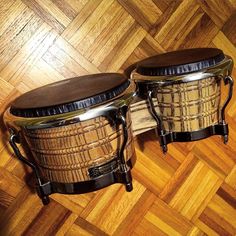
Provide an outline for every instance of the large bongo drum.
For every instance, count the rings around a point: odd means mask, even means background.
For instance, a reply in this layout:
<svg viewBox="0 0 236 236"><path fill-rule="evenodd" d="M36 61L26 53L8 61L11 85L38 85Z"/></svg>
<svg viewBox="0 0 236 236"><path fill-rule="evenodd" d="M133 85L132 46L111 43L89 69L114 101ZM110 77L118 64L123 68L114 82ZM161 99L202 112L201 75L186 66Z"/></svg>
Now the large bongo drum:
<svg viewBox="0 0 236 236"><path fill-rule="evenodd" d="M56 193L62 193L69 194L84 193L96 190L115 183L121 183L125 184L127 192L132 190L131 170L135 156L131 126L130 111L129 106L134 94L134 90L131 82L121 74L113 73L106 74L100 74L90 75L68 79L44 86L31 91L24 94L13 101L9 109L5 112L4 117L5 122L11 133L10 139L10 143L17 157L32 168L36 176L37 182L37 192L45 205L49 202L48 194ZM32 154L32 158L26 158L20 153L17 143L25 143L21 141L25 141L27 147Z"/></svg>
<svg viewBox="0 0 236 236"><path fill-rule="evenodd" d="M134 103L133 108L137 114L136 116L134 111L135 122L140 123L144 120L146 121L146 130L156 128L160 143L164 152L167 150L167 144L176 141L192 141L202 139L216 134L224 136L224 141L227 142L228 136L228 127L225 120L225 109L232 96L233 81L230 76L232 71L233 63L232 59L224 54L220 49L212 48L197 48L195 49L188 49L166 53L151 57L141 61L136 64L136 68L131 72L131 78L137 85L138 89L137 93L139 100ZM223 80L225 84L229 84L229 88L228 97L221 108L221 81ZM144 125L140 128L145 128Z"/></svg>

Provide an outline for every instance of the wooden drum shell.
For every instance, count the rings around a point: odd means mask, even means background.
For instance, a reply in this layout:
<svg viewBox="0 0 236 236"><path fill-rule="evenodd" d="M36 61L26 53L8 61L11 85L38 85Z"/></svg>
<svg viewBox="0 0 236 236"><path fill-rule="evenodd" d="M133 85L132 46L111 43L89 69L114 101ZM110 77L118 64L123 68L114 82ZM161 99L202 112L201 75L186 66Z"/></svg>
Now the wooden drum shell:
<svg viewBox="0 0 236 236"><path fill-rule="evenodd" d="M112 124L106 117L100 116L99 117L84 121L68 125L58 127L42 129L24 129L22 133L32 153L35 162L36 162L43 177L46 181L64 183L73 183L91 180L89 173L89 168L95 167L106 163L116 158L123 140L123 133L121 125ZM124 154L126 162L135 155L131 125L130 112L128 110L127 115L128 139Z"/></svg>
<svg viewBox="0 0 236 236"><path fill-rule="evenodd" d="M169 85L162 85L158 83L152 83L153 95L153 103L156 111L163 123L163 129L168 132L190 132L200 130L220 122L220 110L221 88L221 77L216 76L194 81L173 83ZM146 97L148 91L145 91L145 94L139 94L140 96L131 106L131 112L134 134L136 135L156 127L157 125L150 112L150 107ZM139 88L139 83L136 84ZM145 82L141 83L145 85ZM143 93L142 89L141 93Z"/></svg>
<svg viewBox="0 0 236 236"><path fill-rule="evenodd" d="M200 130L215 124L219 123L220 96L221 94L220 84L221 78L213 77L191 82L180 83L164 86L158 86L155 90L155 96L157 100L156 108L163 122L164 130L174 132L190 132Z"/></svg>

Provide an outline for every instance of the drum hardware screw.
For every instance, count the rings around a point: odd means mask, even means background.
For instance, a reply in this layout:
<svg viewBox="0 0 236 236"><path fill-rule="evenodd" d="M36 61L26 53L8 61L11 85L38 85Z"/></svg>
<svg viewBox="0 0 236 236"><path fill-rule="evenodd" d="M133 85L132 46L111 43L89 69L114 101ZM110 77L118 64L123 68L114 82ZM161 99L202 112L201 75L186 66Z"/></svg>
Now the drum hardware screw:
<svg viewBox="0 0 236 236"><path fill-rule="evenodd" d="M228 135L224 135L223 140L225 145L226 144L228 143Z"/></svg>
<svg viewBox="0 0 236 236"><path fill-rule="evenodd" d="M117 176L118 182L126 184L125 185L125 187L127 192L131 192L133 190L132 179L130 168L128 166L128 170L127 167L125 167L126 169L126 171L122 170L119 170L116 172Z"/></svg>
<svg viewBox="0 0 236 236"><path fill-rule="evenodd" d="M41 198L43 205L48 205L50 202L50 200L48 196L44 196Z"/></svg>
<svg viewBox="0 0 236 236"><path fill-rule="evenodd" d="M167 150L168 152L167 142L168 144L166 137L166 135L163 130L159 130L159 131L157 130L156 134L161 138L159 139L160 145L164 154L166 154Z"/></svg>
<svg viewBox="0 0 236 236"><path fill-rule="evenodd" d="M48 205L50 201L49 197L48 196L52 193L51 186L50 182L46 182L48 183L41 184L37 186L36 187L36 188L38 195L41 199L44 205Z"/></svg>
<svg viewBox="0 0 236 236"><path fill-rule="evenodd" d="M167 145L163 145L162 147L164 155L165 153L166 155L166 153L168 150Z"/></svg>
<svg viewBox="0 0 236 236"><path fill-rule="evenodd" d="M131 181L130 183L127 183L126 186L126 190L127 192L131 192L133 190L133 186Z"/></svg>
<svg viewBox="0 0 236 236"><path fill-rule="evenodd" d="M222 120L221 124L220 122L220 127L221 125L223 129L222 132L223 132L222 137L224 144L227 144L228 142L228 126L226 122L224 121L226 120Z"/></svg>

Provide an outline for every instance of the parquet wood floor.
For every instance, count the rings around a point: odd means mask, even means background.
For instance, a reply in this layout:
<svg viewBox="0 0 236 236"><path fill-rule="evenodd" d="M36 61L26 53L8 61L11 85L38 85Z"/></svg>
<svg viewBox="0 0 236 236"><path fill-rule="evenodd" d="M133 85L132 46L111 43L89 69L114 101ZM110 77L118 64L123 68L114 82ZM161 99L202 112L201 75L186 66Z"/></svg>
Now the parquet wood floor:
<svg viewBox="0 0 236 236"><path fill-rule="evenodd" d="M50 204L44 207L32 189L33 180L30 170L17 161L9 148L6 131L1 120L0 146L0 235L144 235L189 235L193 236L208 235L236 235L236 86L234 96L227 110L227 118L230 128L230 136L228 145L224 145L219 137L212 137L198 142L169 144L169 154L163 155L152 131L141 135L136 138L137 163L132 172L134 177L134 190L130 193L126 193L122 185L114 185L96 192L80 195L52 195ZM146 57L163 52L182 48L203 47L219 47L236 61L236 0L57 0L0 0L0 113L1 115L11 100L23 93L39 86L70 77L92 73L116 71L122 72L131 64ZM227 95L227 89L223 88L223 96ZM236 78L235 68L232 75Z"/></svg>

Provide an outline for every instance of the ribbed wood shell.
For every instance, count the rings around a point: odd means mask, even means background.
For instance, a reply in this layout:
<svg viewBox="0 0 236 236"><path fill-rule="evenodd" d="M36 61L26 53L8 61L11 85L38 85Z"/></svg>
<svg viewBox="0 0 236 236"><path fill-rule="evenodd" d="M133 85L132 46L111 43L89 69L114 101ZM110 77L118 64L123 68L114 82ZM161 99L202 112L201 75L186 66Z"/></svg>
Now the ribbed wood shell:
<svg viewBox="0 0 236 236"><path fill-rule="evenodd" d="M191 82L175 84L157 88L156 92L157 102L157 108L159 109L159 113L163 122L164 129L168 131L180 132L191 131L196 131L210 126L215 124L219 122L220 89L220 79L212 77L213 78L209 78Z"/></svg>
<svg viewBox="0 0 236 236"><path fill-rule="evenodd" d="M88 169L92 167L107 163L116 157L123 140L123 134L122 127L115 124L111 124L107 118L101 116L96 118L81 122L64 126L44 129L26 130L22 131L35 160L45 180L48 180L53 182L70 183L90 180ZM127 117L127 121L129 137L125 151L125 159L127 160L131 158L134 154L133 138L132 137L130 113L128 112Z"/></svg>
<svg viewBox="0 0 236 236"><path fill-rule="evenodd" d="M174 84L166 86L156 86L154 89L154 95L153 102L158 115L159 115L163 122L164 130L166 131L179 132L196 131L218 123L220 119L219 114L220 108L221 90L220 85L221 83L220 78L214 77L210 77L208 78L191 82ZM148 101L140 98L131 105L131 114L134 133L136 135L156 127L156 123L151 114Z"/></svg>

